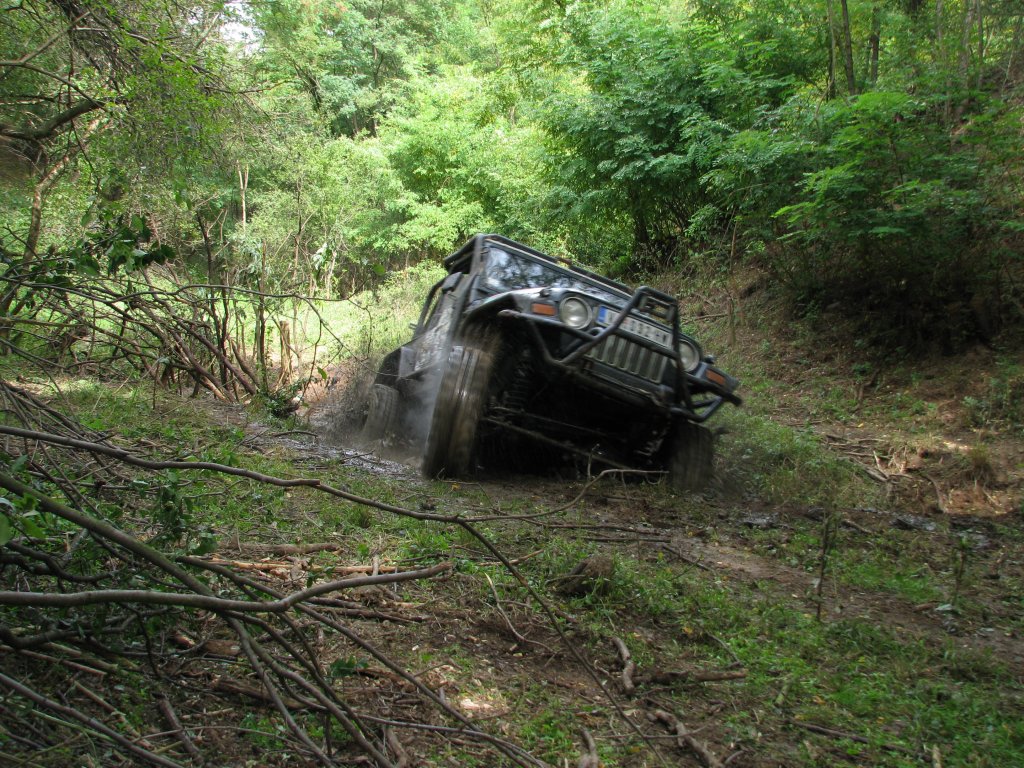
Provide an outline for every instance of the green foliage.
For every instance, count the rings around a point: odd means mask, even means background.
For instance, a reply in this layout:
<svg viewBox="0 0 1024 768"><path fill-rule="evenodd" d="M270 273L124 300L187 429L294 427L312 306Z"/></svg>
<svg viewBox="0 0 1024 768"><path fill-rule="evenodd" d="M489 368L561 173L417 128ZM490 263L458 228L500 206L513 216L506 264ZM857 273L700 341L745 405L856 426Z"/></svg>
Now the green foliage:
<svg viewBox="0 0 1024 768"><path fill-rule="evenodd" d="M85 275L170 260L194 278L283 293L356 294L390 272L444 254L475 231L494 230L616 273L632 275L668 266L687 274L728 274L748 260L768 269L788 300L801 309L831 306L863 319L865 331L885 345L950 350L1020 319L1014 308L1020 282L1021 40L1019 17L1009 3L990 3L980 21L968 3L849 3L853 69L847 81L841 47L844 19L827 22L829 4L706 0L584 2L440 0L288 1L247 7L200 3L185 9L147 0L118 11L94 8L97 25L70 34L60 4L31 0L0 12L0 46L12 52L0 83L0 245L7 275L53 270L52 258ZM5 298L3 310L26 308ZM31 67L14 63L30 53Z"/></svg>
<svg viewBox="0 0 1024 768"><path fill-rule="evenodd" d="M23 536L31 540L39 540L47 538L49 525L39 510L33 497L21 497L13 499L3 495L0 499L0 531L0 539L4 545L16 536Z"/></svg>
<svg viewBox="0 0 1024 768"><path fill-rule="evenodd" d="M455 55L462 40L459 27L450 20L463 14L462 7L448 0L404 2L361 0L341 4L320 0L312 3L284 2L255 8L255 17L264 31L265 65L274 70L288 70L311 100L334 136L355 137L365 132L375 134L380 121L401 98L401 86L419 71L436 69L443 55Z"/></svg>
<svg viewBox="0 0 1024 768"><path fill-rule="evenodd" d="M999 274L1011 256L1004 235L1020 232L1018 197L1005 183L1007 169L1019 167L1019 138L1010 127L1020 103L991 97L971 81L983 63L966 49L974 29L959 29L955 11L932 23L897 10L852 6L853 36L885 35L880 73L871 62L853 73L856 87L845 99L834 99L826 74L829 40L819 24L825 8L794 8L780 1L753 10L741 3L697 3L692 13L682 4L615 3L610 6L575 5L558 20L564 61L580 71L583 79L549 97L542 117L552 141L552 188L566 187L566 195L550 199L570 221L599 218L608 231L620 231L623 216L634 240L625 266L634 270L710 257L731 268L740 258L754 258L771 267L795 304L832 306L867 317L866 330L889 346L955 348L999 325L991 310L979 314L978 305L998 305ZM1013 20L1000 14L993 36L1006 43ZM942 34L938 57L929 57L920 37ZM606 252L607 264L621 263ZM1013 43L994 57L1008 55Z"/></svg>
<svg viewBox="0 0 1024 768"><path fill-rule="evenodd" d="M582 17L571 17L567 22L577 61L586 74L588 88L556 94L547 102L546 125L556 141L552 149L560 159L553 168L557 182L568 186L575 198L567 198L565 214L577 219L593 215L626 215L635 223L635 257L647 255L660 261L675 254L680 233L702 234L699 225L691 228L691 218L702 209L706 218L715 202L708 197L702 179L711 169L727 138L749 121L768 84L755 73L744 72L737 64L735 52L699 24L674 23L653 13L633 13L619 5Z"/></svg>
<svg viewBox="0 0 1024 768"><path fill-rule="evenodd" d="M926 100L895 92L873 92L844 103L833 102L820 112L814 128L818 135L813 154L815 170L804 175L799 188L800 201L780 208L775 215L789 228L785 238L798 247L775 252L776 269L801 301L856 306L868 313L878 333L905 334L908 328L915 332L908 347L936 339L948 348L977 332L970 308L973 295L983 296L1001 268L1000 252L977 245L989 241L999 205L977 182L986 172L986 160L966 146L951 154L945 146L945 130Z"/></svg>

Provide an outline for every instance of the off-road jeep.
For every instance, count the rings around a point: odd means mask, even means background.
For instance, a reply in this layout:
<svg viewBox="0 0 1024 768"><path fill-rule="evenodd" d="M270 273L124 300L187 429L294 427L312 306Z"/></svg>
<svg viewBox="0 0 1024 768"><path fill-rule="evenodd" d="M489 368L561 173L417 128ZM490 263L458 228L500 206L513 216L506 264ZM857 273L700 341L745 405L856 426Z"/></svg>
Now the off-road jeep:
<svg viewBox="0 0 1024 768"><path fill-rule="evenodd" d="M479 466L496 466L528 459L544 463L572 454L592 466L666 471L674 486L690 489L702 486L711 477L712 435L703 424L725 401L738 405L737 380L720 370L692 338L680 332L677 300L648 286L631 291L624 285L497 235L477 235L444 261L449 274L430 289L410 342L386 356L373 383L363 439L401 438L422 446L422 471L427 477L467 475Z"/></svg>

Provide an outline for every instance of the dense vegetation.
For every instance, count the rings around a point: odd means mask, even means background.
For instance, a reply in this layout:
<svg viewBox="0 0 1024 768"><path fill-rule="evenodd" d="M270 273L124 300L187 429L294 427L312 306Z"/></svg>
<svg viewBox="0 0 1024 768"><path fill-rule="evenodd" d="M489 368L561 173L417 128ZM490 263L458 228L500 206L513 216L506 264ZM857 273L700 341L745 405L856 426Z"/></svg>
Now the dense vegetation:
<svg viewBox="0 0 1024 768"><path fill-rule="evenodd" d="M3 225L0 237L7 279L43 280L70 271L107 273L169 258L208 282L324 296L347 295L391 269L444 253L473 232L494 230L626 276L662 267L724 280L747 264L764 270L802 312L833 306L868 321L890 346L955 348L1019 319L1023 15L1011 0L819 0L809 3L682 0L666 3L443 0L243 3L193 2L64 3L18 0L0 13L0 78ZM0 305L4 314L21 315L30 308L10 282Z"/></svg>

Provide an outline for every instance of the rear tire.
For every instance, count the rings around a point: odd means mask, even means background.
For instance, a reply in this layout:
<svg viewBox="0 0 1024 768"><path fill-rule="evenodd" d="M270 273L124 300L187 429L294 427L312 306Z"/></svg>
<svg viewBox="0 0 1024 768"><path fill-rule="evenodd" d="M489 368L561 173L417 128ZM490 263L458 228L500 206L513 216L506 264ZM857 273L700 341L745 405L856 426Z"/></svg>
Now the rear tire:
<svg viewBox="0 0 1024 768"><path fill-rule="evenodd" d="M709 429L701 425L680 419L674 426L670 436L667 466L670 481L673 487L682 491L701 491L711 482L713 474L713 459L714 453L713 436Z"/></svg>
<svg viewBox="0 0 1024 768"><path fill-rule="evenodd" d="M469 341L465 345L453 347L443 374L434 406L422 464L422 472L427 478L464 476L472 469L479 423L484 412L495 359L495 352Z"/></svg>
<svg viewBox="0 0 1024 768"><path fill-rule="evenodd" d="M371 388L367 418L361 434L362 441L369 442L385 439L394 434L399 422L400 408L400 395L396 389L383 384L374 384Z"/></svg>

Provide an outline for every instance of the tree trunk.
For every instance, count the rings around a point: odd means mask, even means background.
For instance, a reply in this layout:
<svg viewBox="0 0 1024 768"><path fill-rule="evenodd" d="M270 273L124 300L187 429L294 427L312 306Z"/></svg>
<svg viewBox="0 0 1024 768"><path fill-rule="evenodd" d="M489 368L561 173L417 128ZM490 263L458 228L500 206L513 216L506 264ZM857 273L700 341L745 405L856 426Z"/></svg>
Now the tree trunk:
<svg viewBox="0 0 1024 768"><path fill-rule="evenodd" d="M284 320L278 324L280 337L280 366L279 387L286 387L291 384L293 373L291 339L290 326L288 321Z"/></svg>
<svg viewBox="0 0 1024 768"><path fill-rule="evenodd" d="M239 180L241 207L241 223L243 234L245 234L247 227L247 205L246 196L249 178L249 169L248 165L243 167L240 163L237 166Z"/></svg>
<svg viewBox="0 0 1024 768"><path fill-rule="evenodd" d="M985 35L984 17L981 0L975 0L975 7L977 18L978 46L977 51L978 66L977 87L980 91L982 87L984 78Z"/></svg>
<svg viewBox="0 0 1024 768"><path fill-rule="evenodd" d="M879 6L875 4L872 10L872 30L869 39L869 67L868 80L871 87L873 88L877 85L880 45L880 30L881 20Z"/></svg>
<svg viewBox="0 0 1024 768"><path fill-rule="evenodd" d="M266 322L265 283L266 259L266 246L264 242L261 252L261 265L258 283L257 310L257 320L255 345L262 387L264 392L269 392L268 363L266 351Z"/></svg>
<svg viewBox="0 0 1024 768"><path fill-rule="evenodd" d="M963 28L958 63L959 82L964 92L964 96L957 105L952 116L952 124L959 124L968 106L969 98L967 94L971 88L970 62L971 58L971 39L975 21L975 14L978 9L978 4L976 0L968 0L965 5Z"/></svg>
<svg viewBox="0 0 1024 768"><path fill-rule="evenodd" d="M946 53L944 46L944 0L936 0L935 21L935 36L939 62L945 75L945 92L944 119L948 127L951 117L951 91L952 87Z"/></svg>
<svg viewBox="0 0 1024 768"><path fill-rule="evenodd" d="M836 56L835 54L837 46L835 30L835 15L832 0L826 0L827 19L829 30L829 44L828 67L826 91L826 100L834 99L836 95Z"/></svg>
<svg viewBox="0 0 1024 768"><path fill-rule="evenodd" d="M853 59L852 42L852 38L848 6L848 0L840 0L842 15L842 28L843 60L849 95L857 95L857 89Z"/></svg>
<svg viewBox="0 0 1024 768"><path fill-rule="evenodd" d="M10 284L0 297L0 339L7 340L11 329L10 316L18 313L18 306L12 314L11 307L19 293L21 286L18 278L36 258L38 245L41 234L43 207L47 193L59 177L71 158L71 153L64 155L59 161L46 171L35 186L30 212L29 228L26 236L24 252L19 263L8 268L6 274L11 280ZM6 354L7 346L3 345L0 352Z"/></svg>
<svg viewBox="0 0 1024 768"><path fill-rule="evenodd" d="M1024 29L1024 15L1019 15L1015 23L1013 39L1007 60L1002 87L1005 90L1011 82L1011 78L1016 56L1021 47L1022 29Z"/></svg>
<svg viewBox="0 0 1024 768"><path fill-rule="evenodd" d="M970 75L969 75L971 52L970 47L971 38L974 26L975 3L969 0L965 5L963 27L960 50L958 60L958 72L960 76L960 81L965 89L970 88Z"/></svg>

